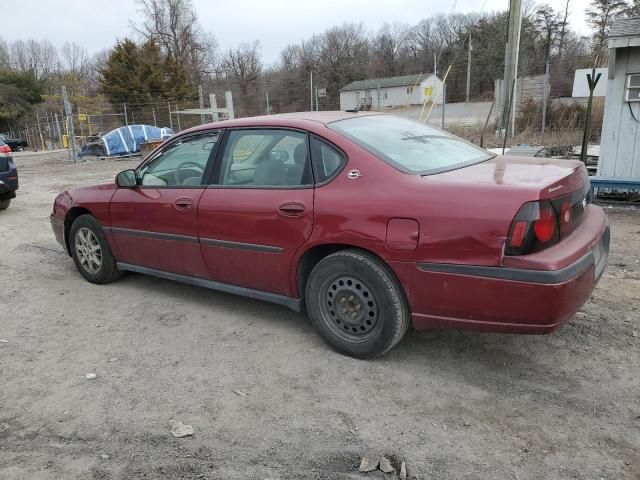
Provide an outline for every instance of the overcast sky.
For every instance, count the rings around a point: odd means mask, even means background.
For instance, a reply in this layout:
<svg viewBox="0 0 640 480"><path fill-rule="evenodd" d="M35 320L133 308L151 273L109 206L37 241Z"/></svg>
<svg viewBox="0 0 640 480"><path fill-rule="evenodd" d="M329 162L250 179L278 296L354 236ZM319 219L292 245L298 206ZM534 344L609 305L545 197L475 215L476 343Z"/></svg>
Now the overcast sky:
<svg viewBox="0 0 640 480"><path fill-rule="evenodd" d="M204 29L214 34L223 50L245 41L259 40L264 61L270 63L278 60L281 49L289 43L296 43L328 28L346 22L363 22L368 30L374 31L385 22L397 21L412 24L437 13L448 13L455 4L455 13L481 10L484 0L292 0L193 0L200 21ZM83 46L91 53L112 47L116 39L133 35L129 22L137 20L137 7L134 0L111 0L100 2L93 0L3 0L6 4L4 19L0 34L7 42L26 38L48 39L59 48L65 41L74 41ZM588 33L584 21L584 10L590 0L571 0L571 27L582 33ZM485 11L508 9L508 0L486 0ZM563 0L541 0L541 3L550 3L558 9L562 8Z"/></svg>

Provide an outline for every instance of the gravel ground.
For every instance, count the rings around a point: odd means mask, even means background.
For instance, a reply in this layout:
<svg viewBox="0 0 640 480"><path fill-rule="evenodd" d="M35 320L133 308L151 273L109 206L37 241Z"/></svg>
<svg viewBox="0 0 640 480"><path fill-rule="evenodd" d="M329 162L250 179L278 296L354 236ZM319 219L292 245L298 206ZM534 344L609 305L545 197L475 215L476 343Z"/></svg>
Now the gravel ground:
<svg viewBox="0 0 640 480"><path fill-rule="evenodd" d="M411 479L639 479L640 467L640 209L607 209L613 233L609 265L590 302L561 331L549 336L518 336L449 331L410 332L400 345L377 361L359 361L336 354L315 334L305 317L278 306L134 274L106 287L86 283L53 238L48 221L53 199L64 187L108 181L134 161L91 161L72 166L61 153L16 155L22 182L18 197L0 219L0 479L208 478L213 479L333 479L394 478L381 472L358 474L359 459L367 452L385 452L394 462L405 461ZM194 426L194 437L172 438L169 425L172 418ZM96 373L97 379L86 380L86 373Z"/></svg>

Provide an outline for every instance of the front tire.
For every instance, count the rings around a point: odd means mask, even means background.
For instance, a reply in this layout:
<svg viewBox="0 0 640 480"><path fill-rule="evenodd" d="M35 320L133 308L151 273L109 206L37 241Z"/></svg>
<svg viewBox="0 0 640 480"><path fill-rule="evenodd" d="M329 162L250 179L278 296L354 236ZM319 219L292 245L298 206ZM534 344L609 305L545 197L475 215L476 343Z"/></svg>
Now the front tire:
<svg viewBox="0 0 640 480"><path fill-rule="evenodd" d="M383 263L371 254L357 250L343 250L330 255L321 260L312 271L306 286L305 299L310 319L315 328L331 346L341 353L358 358L367 358L382 355L396 345L402 338L408 329L410 316L409 310L403 290L392 271Z"/></svg>
<svg viewBox="0 0 640 480"><path fill-rule="evenodd" d="M10 206L11 200L12 199L2 199L4 200L0 200L0 210L5 210Z"/></svg>
<svg viewBox="0 0 640 480"><path fill-rule="evenodd" d="M69 242L72 256L77 269L85 279L92 283L99 284L106 284L118 279L123 274L116 268L116 261L112 254L104 236L101 226L93 216L86 214L78 217L71 226Z"/></svg>

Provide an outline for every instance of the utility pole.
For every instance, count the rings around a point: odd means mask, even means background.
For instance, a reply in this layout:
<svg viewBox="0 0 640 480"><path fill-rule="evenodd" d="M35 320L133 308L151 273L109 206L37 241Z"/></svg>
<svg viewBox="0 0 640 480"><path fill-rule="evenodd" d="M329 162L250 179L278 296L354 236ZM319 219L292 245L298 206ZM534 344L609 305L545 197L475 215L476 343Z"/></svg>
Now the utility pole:
<svg viewBox="0 0 640 480"><path fill-rule="evenodd" d="M313 72L310 72L310 111L313 111L314 109L314 104L313 106L314 100L313 93Z"/></svg>
<svg viewBox="0 0 640 480"><path fill-rule="evenodd" d="M315 90L315 110L317 111L319 110L318 93L318 88L316 85Z"/></svg>
<svg viewBox="0 0 640 480"><path fill-rule="evenodd" d="M199 109L202 111L204 108L203 91L202 84L198 85L199 103ZM201 125L205 123L205 116L202 112L200 115Z"/></svg>
<svg viewBox="0 0 640 480"><path fill-rule="evenodd" d="M437 55L435 51L434 53L434 59L433 74L437 76Z"/></svg>
<svg viewBox="0 0 640 480"><path fill-rule="evenodd" d="M155 110L156 109L152 108L152 112L154 124L154 126L158 127L157 126L157 122L156 117Z"/></svg>
<svg viewBox="0 0 640 480"><path fill-rule="evenodd" d="M377 89L377 111L380 111L380 83L378 80Z"/></svg>
<svg viewBox="0 0 640 480"><path fill-rule="evenodd" d="M178 131L181 131L180 119L179 114L179 108L177 104L176 105L176 114L178 127Z"/></svg>
<svg viewBox="0 0 640 480"><path fill-rule="evenodd" d="M76 145L75 132L75 128L73 120L71 104L69 102L67 94L66 86L62 86L62 93L63 97L64 105L68 126L69 138L70 142L73 161L77 163Z"/></svg>
<svg viewBox="0 0 640 480"><path fill-rule="evenodd" d="M468 103L470 99L470 92L471 70L471 65L472 49L471 36L471 32L469 33L468 44L468 57L467 74L466 97L466 102Z"/></svg>
<svg viewBox="0 0 640 480"><path fill-rule="evenodd" d="M445 127L445 116L446 96L446 84L443 83L442 94L442 112L441 127L444 131Z"/></svg>
<svg viewBox="0 0 640 480"><path fill-rule="evenodd" d="M270 115L270 111L269 96L268 90L265 90L266 96L266 109L267 115Z"/></svg>
<svg viewBox="0 0 640 480"><path fill-rule="evenodd" d="M512 107L510 112L503 116L501 123L501 127L506 130L509 122L511 123L510 132L514 133L516 110L516 83L518 68L520 39L522 19L522 5L521 0L510 0L509 17L508 40L505 57L504 88L505 92L504 101L506 106L508 102L512 103Z"/></svg>
<svg viewBox="0 0 640 480"><path fill-rule="evenodd" d="M123 103L124 110L124 114L125 126L128 126L128 122L127 111L126 103Z"/></svg>
<svg viewBox="0 0 640 480"><path fill-rule="evenodd" d="M172 115L171 110L171 106L169 101L168 103L169 121L170 127L173 131Z"/></svg>

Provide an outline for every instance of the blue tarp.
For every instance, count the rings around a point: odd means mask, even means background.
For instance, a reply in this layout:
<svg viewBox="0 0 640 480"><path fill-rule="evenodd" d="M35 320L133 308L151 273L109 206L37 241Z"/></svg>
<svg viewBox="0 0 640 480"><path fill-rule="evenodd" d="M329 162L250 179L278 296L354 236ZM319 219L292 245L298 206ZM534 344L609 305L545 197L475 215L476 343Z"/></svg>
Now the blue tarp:
<svg viewBox="0 0 640 480"><path fill-rule="evenodd" d="M128 125L130 126L121 127L111 131L102 137L102 141L105 147L107 156L128 154L140 151L140 145L151 139L164 139L169 137L174 134L171 128L160 128L148 125Z"/></svg>

